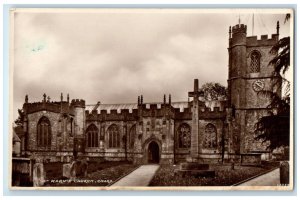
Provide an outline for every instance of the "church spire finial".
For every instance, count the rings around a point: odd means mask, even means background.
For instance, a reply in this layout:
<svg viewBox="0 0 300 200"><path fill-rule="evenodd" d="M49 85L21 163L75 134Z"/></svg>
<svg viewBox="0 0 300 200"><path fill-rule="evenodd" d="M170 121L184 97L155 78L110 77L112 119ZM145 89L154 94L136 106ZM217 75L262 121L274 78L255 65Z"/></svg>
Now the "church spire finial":
<svg viewBox="0 0 300 200"><path fill-rule="evenodd" d="M47 96L44 92L43 97L43 102L46 102L46 98Z"/></svg>
<svg viewBox="0 0 300 200"><path fill-rule="evenodd" d="M277 33L279 36L279 30L280 28L279 21L277 21L277 26L276 27Z"/></svg>
<svg viewBox="0 0 300 200"><path fill-rule="evenodd" d="M28 95L26 93L25 99L25 103L28 103Z"/></svg>

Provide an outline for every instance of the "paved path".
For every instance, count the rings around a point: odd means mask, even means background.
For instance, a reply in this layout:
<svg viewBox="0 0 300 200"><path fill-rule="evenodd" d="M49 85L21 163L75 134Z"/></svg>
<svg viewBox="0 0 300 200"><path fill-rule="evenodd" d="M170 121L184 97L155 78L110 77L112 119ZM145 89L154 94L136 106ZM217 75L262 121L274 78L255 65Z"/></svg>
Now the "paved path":
<svg viewBox="0 0 300 200"><path fill-rule="evenodd" d="M132 172L115 183L111 185L111 187L118 186L148 186L158 168L159 168L159 165L143 165L141 166Z"/></svg>
<svg viewBox="0 0 300 200"><path fill-rule="evenodd" d="M248 181L243 183L237 186L276 186L280 184L280 175L279 168L278 168L266 174L260 176Z"/></svg>

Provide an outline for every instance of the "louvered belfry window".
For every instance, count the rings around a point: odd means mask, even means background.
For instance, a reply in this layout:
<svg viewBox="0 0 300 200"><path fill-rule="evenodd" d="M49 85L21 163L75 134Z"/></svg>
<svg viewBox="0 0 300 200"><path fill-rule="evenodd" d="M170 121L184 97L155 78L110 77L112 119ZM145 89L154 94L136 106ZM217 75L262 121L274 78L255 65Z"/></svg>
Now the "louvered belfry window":
<svg viewBox="0 0 300 200"><path fill-rule="evenodd" d="M254 51L251 55L250 71L252 73L256 73L260 72L260 54L258 52Z"/></svg>

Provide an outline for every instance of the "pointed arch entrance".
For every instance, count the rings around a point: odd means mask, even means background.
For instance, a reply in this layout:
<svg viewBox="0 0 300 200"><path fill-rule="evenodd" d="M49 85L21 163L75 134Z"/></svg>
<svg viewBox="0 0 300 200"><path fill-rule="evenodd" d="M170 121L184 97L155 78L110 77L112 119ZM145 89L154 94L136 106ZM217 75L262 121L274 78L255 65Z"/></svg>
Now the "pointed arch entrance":
<svg viewBox="0 0 300 200"><path fill-rule="evenodd" d="M158 146L157 142L153 141L149 143L148 148L148 163L159 163L160 157L159 144Z"/></svg>

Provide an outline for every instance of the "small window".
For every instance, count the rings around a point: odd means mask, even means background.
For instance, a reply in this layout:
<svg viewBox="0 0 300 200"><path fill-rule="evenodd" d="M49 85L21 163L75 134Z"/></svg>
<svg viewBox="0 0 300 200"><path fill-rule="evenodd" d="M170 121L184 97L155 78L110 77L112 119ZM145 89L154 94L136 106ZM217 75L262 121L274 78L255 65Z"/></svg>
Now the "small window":
<svg viewBox="0 0 300 200"><path fill-rule="evenodd" d="M256 73L260 72L260 57L261 57L259 53L257 51L253 51L255 52L251 53L251 58L250 69L250 73Z"/></svg>

